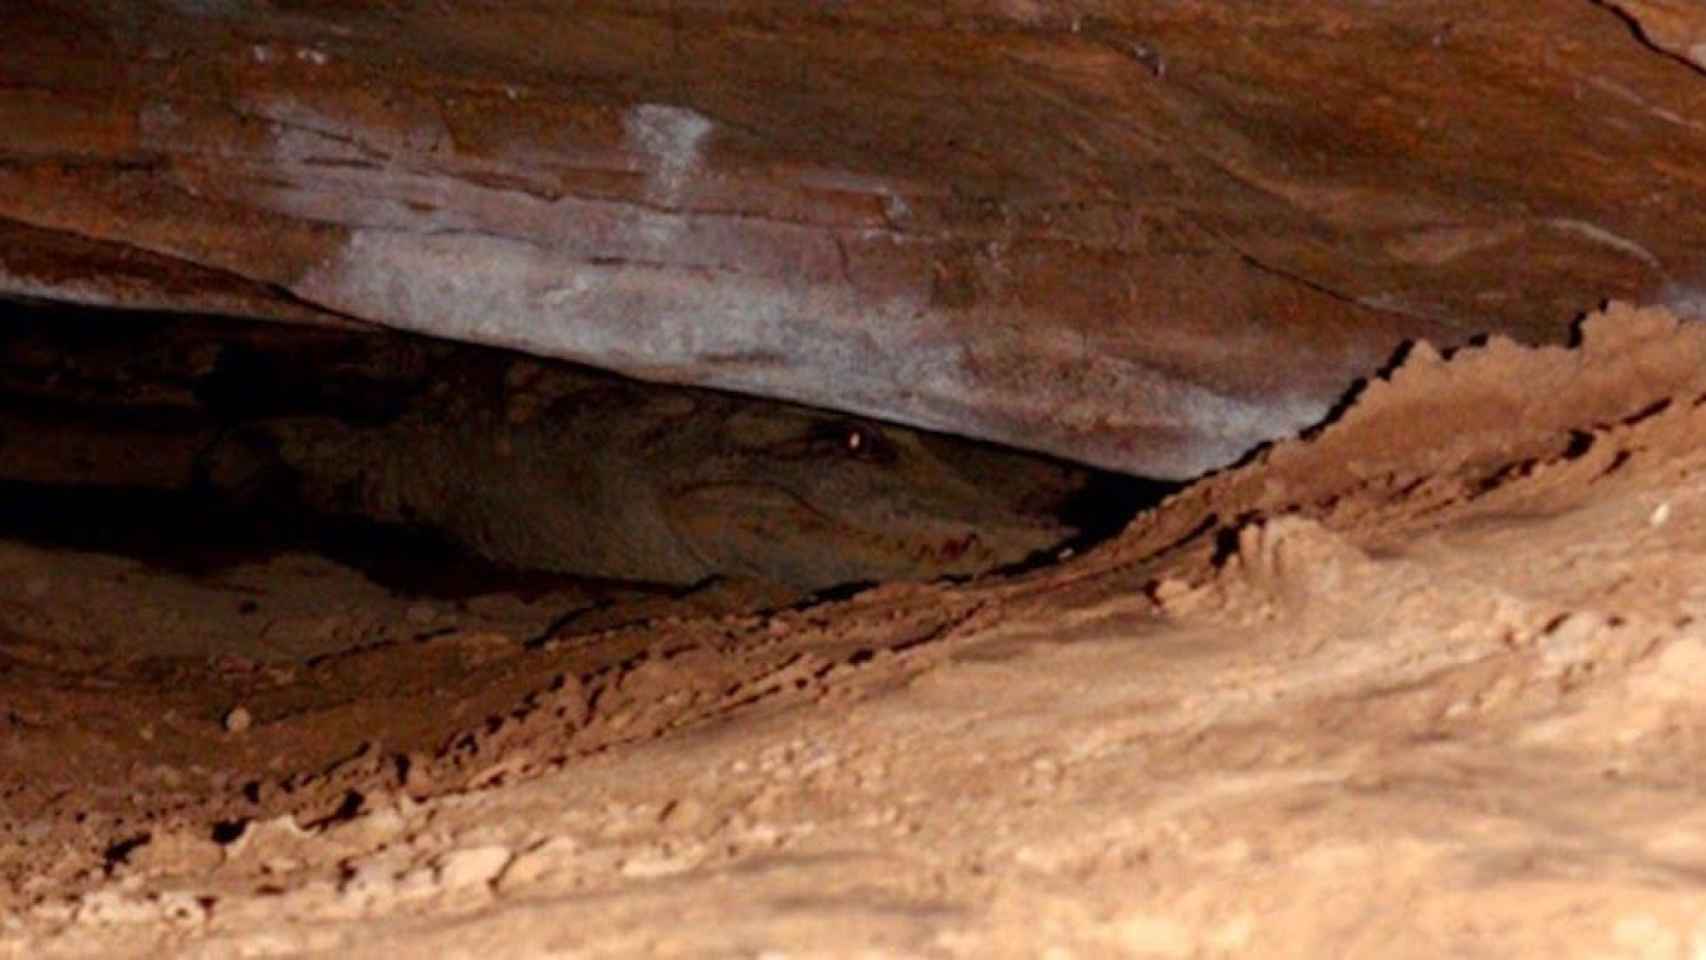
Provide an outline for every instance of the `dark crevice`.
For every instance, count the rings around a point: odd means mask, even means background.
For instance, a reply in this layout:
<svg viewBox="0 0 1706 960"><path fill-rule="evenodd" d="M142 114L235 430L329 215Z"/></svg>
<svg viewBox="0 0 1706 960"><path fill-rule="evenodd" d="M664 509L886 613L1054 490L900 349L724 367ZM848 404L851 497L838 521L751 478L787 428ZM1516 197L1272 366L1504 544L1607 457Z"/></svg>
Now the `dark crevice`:
<svg viewBox="0 0 1706 960"><path fill-rule="evenodd" d="M210 834L212 841L222 846L228 845L235 842L242 837L248 828L250 821L239 819L237 820L219 821L213 824Z"/></svg>
<svg viewBox="0 0 1706 960"><path fill-rule="evenodd" d="M216 294L252 298L257 302L270 301L320 319L329 324L368 330L379 328L373 321L305 298L286 286L274 281L247 276L236 271L201 262L185 260L173 254L56 226L47 227L11 218L0 217L0 226L84 245L97 250L115 261L136 262L134 267L170 267L192 276L195 280L187 286L181 277L168 286L211 291ZM19 308L70 314L90 311L159 316L171 315L156 310L142 309L138 310L92 307L44 298L7 294L0 298L0 312L10 313Z"/></svg>
<svg viewBox="0 0 1706 960"><path fill-rule="evenodd" d="M151 842L152 838L152 833L143 833L111 844L103 851L104 869L109 876L119 867L127 863L130 854Z"/></svg>
<svg viewBox="0 0 1706 960"><path fill-rule="evenodd" d="M212 507L200 493L123 488L74 489L0 481L0 536L52 548L130 557L157 569L212 581L235 569L270 561L292 553L314 553L349 567L400 596L455 600L503 589L524 598L545 594L567 583L587 580L548 572L516 570L476 557L428 531L349 518L331 518L285 509L239 509Z"/></svg>
<svg viewBox="0 0 1706 960"><path fill-rule="evenodd" d="M502 590L525 599L575 584L648 590L631 581L555 573L484 559L436 528L326 511L304 499L299 476L283 468L270 434L245 445L249 423L316 416L361 429L389 427L420 398L435 391L480 403L507 375L491 373L492 348L452 344L406 335L271 326L168 314L57 307L41 310L13 303L0 334L0 536L50 547L128 556L164 570L206 579L297 551L325 555L401 596L458 599ZM979 485L999 480L1004 464L1021 463L1053 478L1013 505L1012 523L1046 522L1071 534L997 570L1013 573L1042 567L1118 534L1137 515L1183 485L1122 475L933 434L916 443ZM813 414L806 435L762 448L767 455L820 472L888 468L896 457L880 426L840 416ZM808 593L803 603L851 597L874 581L856 578ZM564 612L539 636L552 637L585 616L608 613L608 601ZM971 535L922 542L950 561L976 541ZM134 465L166 487L125 479ZM610 386L622 396L672 388ZM655 588L678 597L709 584ZM834 552L837 533L830 529L820 549ZM713 403L769 403L724 395ZM244 615L260 609L254 598L242 598ZM54 448L71 436L72 455Z"/></svg>
<svg viewBox="0 0 1706 960"><path fill-rule="evenodd" d="M1683 55L1669 49L1651 39L1638 19L1612 0L1588 0L1592 5L1605 10L1623 22L1634 40L1649 51L1665 58L1681 64L1697 74L1706 74L1706 68Z"/></svg>
<svg viewBox="0 0 1706 960"><path fill-rule="evenodd" d="M1398 313L1398 311L1388 311L1370 306L1357 299L1293 272L1264 262L1234 245L1233 250L1245 265L1259 272L1278 277L1341 303L1376 312Z"/></svg>
<svg viewBox="0 0 1706 960"><path fill-rule="evenodd" d="M303 826L308 832L317 832L337 824L348 822L360 814L366 805L366 797L356 789L346 791L337 807L325 816L311 821Z"/></svg>

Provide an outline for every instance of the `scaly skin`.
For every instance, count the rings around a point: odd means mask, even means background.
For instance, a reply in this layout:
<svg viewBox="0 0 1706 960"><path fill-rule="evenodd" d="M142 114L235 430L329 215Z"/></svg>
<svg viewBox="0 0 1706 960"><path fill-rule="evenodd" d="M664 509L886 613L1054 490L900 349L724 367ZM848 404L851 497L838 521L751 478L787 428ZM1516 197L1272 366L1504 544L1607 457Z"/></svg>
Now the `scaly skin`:
<svg viewBox="0 0 1706 960"><path fill-rule="evenodd" d="M204 458L204 475L218 487L254 484L256 467L287 468L302 506L319 511L429 527L493 560L516 566L606 577L686 584L714 575L755 576L809 590L866 580L911 579L981 572L1060 544L1077 532L1049 513L1087 481L1088 471L950 439L781 404L696 390L646 387L566 372L554 374L545 402L527 404L512 395L507 409L486 409L464 398L433 402L381 427L356 428L326 416L255 421L229 436Z"/></svg>

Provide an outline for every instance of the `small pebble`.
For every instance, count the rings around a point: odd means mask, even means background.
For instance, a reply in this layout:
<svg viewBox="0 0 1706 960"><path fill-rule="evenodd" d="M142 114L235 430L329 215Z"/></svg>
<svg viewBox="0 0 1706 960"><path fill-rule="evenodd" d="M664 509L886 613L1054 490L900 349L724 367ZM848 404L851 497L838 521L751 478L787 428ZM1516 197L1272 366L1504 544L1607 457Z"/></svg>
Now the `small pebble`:
<svg viewBox="0 0 1706 960"><path fill-rule="evenodd" d="M224 719L224 728L231 733L241 733L252 727L253 719L251 713L244 707L238 706L227 713Z"/></svg>
<svg viewBox="0 0 1706 960"><path fill-rule="evenodd" d="M685 829L700 825L706 820L708 812L703 803L693 797L677 801L671 801L665 804L658 815L659 822L672 828Z"/></svg>
<svg viewBox="0 0 1706 960"><path fill-rule="evenodd" d="M514 858L507 846L490 845L454 850L441 855L435 863L436 878L441 885L448 888L466 887L492 882Z"/></svg>

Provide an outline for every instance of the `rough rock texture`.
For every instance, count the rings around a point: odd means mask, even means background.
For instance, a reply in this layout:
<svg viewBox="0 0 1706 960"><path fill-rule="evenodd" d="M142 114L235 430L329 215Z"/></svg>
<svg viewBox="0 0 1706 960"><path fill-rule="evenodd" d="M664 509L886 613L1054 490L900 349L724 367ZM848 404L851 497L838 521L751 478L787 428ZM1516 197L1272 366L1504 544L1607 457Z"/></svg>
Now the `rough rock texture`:
<svg viewBox="0 0 1706 960"><path fill-rule="evenodd" d="M1151 475L1189 476L1310 423L1407 335L1448 343L1490 328L1528 339L1557 338L1582 305L1674 286L1685 299L1706 271L1706 80L1693 65L1700 5L1679 0L1270 4L1072 2L475 4L49 0L0 8L0 289L32 296L329 321L368 321L559 355L648 377L731 387L1000 440Z"/></svg>
<svg viewBox="0 0 1706 960"><path fill-rule="evenodd" d="M1099 550L1020 578L879 588L840 602L742 616L715 602L654 598L555 622L536 644L516 643L573 597L481 595L459 605L383 596L328 562L289 556L198 580L103 556L0 543L0 571L28 589L0 606L0 741L8 771L0 811L0 957L793 956L820 957L1471 957L1696 958L1706 950L1706 449L1706 326L1618 306L1584 326L1581 348L1530 350L1501 341L1446 357L1419 349L1322 432L1184 490ZM202 629L222 658L167 657L164 643Z"/></svg>

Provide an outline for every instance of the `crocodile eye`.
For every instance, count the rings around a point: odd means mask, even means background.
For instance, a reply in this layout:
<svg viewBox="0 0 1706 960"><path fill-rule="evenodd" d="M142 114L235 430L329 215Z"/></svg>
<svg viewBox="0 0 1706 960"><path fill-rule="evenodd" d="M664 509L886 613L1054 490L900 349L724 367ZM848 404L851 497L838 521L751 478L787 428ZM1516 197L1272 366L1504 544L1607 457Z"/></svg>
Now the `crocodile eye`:
<svg viewBox="0 0 1706 960"><path fill-rule="evenodd" d="M860 423L844 423L839 426L838 443L842 453L851 458L864 462L875 462L884 463L892 461L895 457L895 452L888 442L876 428Z"/></svg>
<svg viewBox="0 0 1706 960"><path fill-rule="evenodd" d="M793 455L802 455L820 458L843 458L864 462L889 463L897 459L897 452L880 430L870 425L854 420L821 421L812 427L807 435L794 442Z"/></svg>

